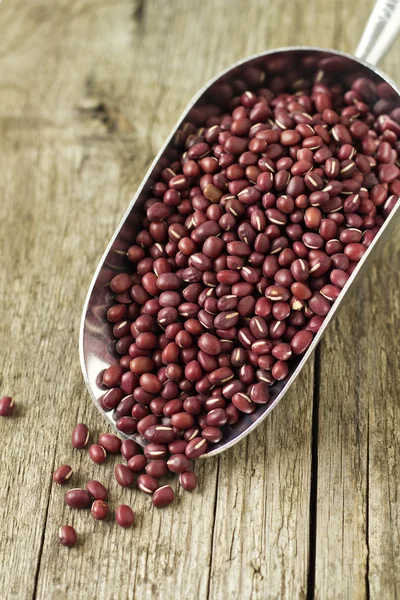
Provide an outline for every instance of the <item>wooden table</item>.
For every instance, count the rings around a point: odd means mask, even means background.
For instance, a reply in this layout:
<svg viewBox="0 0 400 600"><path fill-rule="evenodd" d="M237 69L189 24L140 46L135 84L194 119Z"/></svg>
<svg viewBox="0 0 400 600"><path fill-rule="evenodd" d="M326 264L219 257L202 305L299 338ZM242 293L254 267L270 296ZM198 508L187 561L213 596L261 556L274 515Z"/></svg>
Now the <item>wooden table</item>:
<svg viewBox="0 0 400 600"><path fill-rule="evenodd" d="M89 423L94 437L105 428L101 417L93 405L82 380L77 345L80 316L85 295L95 266L148 165L192 94L213 75L239 58L280 45L311 44L353 51L373 2L369 0L176 0L4 0L0 5L0 192L1 394L13 394L18 407L15 417L0 421L0 598L5 599L211 599L392 599L400 597L400 463L399 238L391 240L325 337L314 360L284 400L257 431L231 451L195 466L201 482L199 492L180 495L174 509L154 511L142 493L116 489L110 464L97 468L88 458L70 447L70 431L79 420ZM95 523L89 514L64 508L64 490L51 483L53 468L66 461L75 467L74 484L79 486L93 476L112 486L113 506L120 502L132 503L138 515L135 529L124 531L111 522ZM79 533L79 547L71 550L58 546L57 529L64 523L72 523ZM390 76L400 82L399 42L381 65Z"/></svg>

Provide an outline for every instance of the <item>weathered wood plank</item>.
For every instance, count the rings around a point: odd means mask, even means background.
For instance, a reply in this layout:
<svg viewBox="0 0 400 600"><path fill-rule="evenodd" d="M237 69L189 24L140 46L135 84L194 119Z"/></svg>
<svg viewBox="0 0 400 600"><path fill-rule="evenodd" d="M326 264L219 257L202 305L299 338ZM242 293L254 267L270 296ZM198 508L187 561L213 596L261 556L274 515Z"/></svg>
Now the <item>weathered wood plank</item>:
<svg viewBox="0 0 400 600"><path fill-rule="evenodd" d="M306 598L308 588L310 508L312 409L313 389L313 369L311 364L303 377L257 432L231 452L221 457L217 493L217 504L212 559L210 598L263 598ZM292 2L290 11L285 10L287 2L274 2L268 6L268 30L264 47L270 48L297 43L307 45L312 36L314 45L334 46L334 30L330 26L334 16L334 4L324 2L324 10L318 11L316 2L306 6L300 2ZM293 38L293 22L298 23L297 36ZM279 22L281 26L277 29L274 24Z"/></svg>
<svg viewBox="0 0 400 600"><path fill-rule="evenodd" d="M371 298L371 318L366 311L368 323L376 323L367 345L374 349L374 355L371 360L363 391L370 394L368 406L369 416L368 489L368 545L369 551L368 578L370 598L382 597L397 598L400 592L400 531L399 527L400 509L400 442L399 365L400 361L399 348L396 332L399 326L399 298L400 280L398 267L400 263L400 246L396 233L382 256L381 260L368 284L366 297ZM400 40L397 40L393 48L382 62L382 68L398 85L400 82Z"/></svg>
<svg viewBox="0 0 400 600"><path fill-rule="evenodd" d="M321 374L318 447L318 484L316 562L316 580L317 598L365 598L370 590L371 597L396 597L394 592L399 584L399 534L397 518L399 507L399 471L398 456L400 439L399 434L398 377L399 355L392 335L398 325L398 290L400 278L391 266L399 262L400 244L394 240L383 252L377 265L373 267L353 295L321 345Z"/></svg>
<svg viewBox="0 0 400 600"><path fill-rule="evenodd" d="M263 425L248 438L232 450L221 456L218 483L214 537L213 541L210 598L263 598L305 598L307 588L309 523L311 431L313 384L313 370L311 365Z"/></svg>
<svg viewBox="0 0 400 600"><path fill-rule="evenodd" d="M398 293L400 279L395 265L399 264L400 244L394 239L384 250L378 261L366 275L321 344L320 401L319 406L316 562L316 597L321 599L338 598L396 598L399 590L399 564L400 558L398 521L399 501L399 435L398 378L399 356L393 333L398 326ZM338 33L338 43L343 50L353 51L364 24L360 16L362 9L372 8L372 2L360 1L351 5L339 3L337 15L338 23L347 23ZM396 80L400 82L399 43L383 62L382 68Z"/></svg>

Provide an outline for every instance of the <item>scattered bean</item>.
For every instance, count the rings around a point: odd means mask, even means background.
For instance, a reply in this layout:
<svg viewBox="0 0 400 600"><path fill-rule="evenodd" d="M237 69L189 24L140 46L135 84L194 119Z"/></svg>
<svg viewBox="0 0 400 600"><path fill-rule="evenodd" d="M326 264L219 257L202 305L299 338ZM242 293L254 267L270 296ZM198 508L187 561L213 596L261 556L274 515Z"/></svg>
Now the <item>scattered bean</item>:
<svg viewBox="0 0 400 600"><path fill-rule="evenodd" d="M104 433L100 435L99 440L99 445L103 447L108 453L117 453L120 451L122 442L119 437L113 434Z"/></svg>
<svg viewBox="0 0 400 600"><path fill-rule="evenodd" d="M79 488L75 488L69 490L66 494L65 499L66 503L69 507L79 509L83 509L88 508L91 504L91 499L89 494L86 490Z"/></svg>
<svg viewBox="0 0 400 600"><path fill-rule="evenodd" d="M191 471L187 471L185 472L180 474L179 481L184 490L188 491L192 491L197 488L198 483L198 479L196 475L192 472Z"/></svg>
<svg viewBox="0 0 400 600"><path fill-rule="evenodd" d="M115 466L114 472L115 478L120 486L125 487L131 487L134 482L134 475L131 469L127 465L119 464Z"/></svg>
<svg viewBox="0 0 400 600"><path fill-rule="evenodd" d="M106 460L107 459L107 455L106 451L103 447L98 444L94 444L90 446L89 451L89 455L92 461L96 464L103 464Z"/></svg>
<svg viewBox="0 0 400 600"><path fill-rule="evenodd" d="M165 486L158 488L153 494L152 498L152 502L155 507L160 508L165 507L172 503L174 499L174 493L172 489L169 485L165 485Z"/></svg>
<svg viewBox="0 0 400 600"><path fill-rule="evenodd" d="M79 423L74 427L72 434L72 447L79 449L83 448L87 445L89 438L89 431L87 426L83 423Z"/></svg>
<svg viewBox="0 0 400 600"><path fill-rule="evenodd" d="M119 526L123 528L130 528L134 524L135 516L133 510L129 506L125 505L120 505L116 510L115 514L116 520Z"/></svg>
<svg viewBox="0 0 400 600"><path fill-rule="evenodd" d="M109 508L107 503L104 501L99 499L94 501L92 505L91 510L92 515L95 520L103 520L107 518Z"/></svg>
<svg viewBox="0 0 400 600"><path fill-rule="evenodd" d="M58 535L59 541L61 545L68 547L72 547L76 545L77 539L77 534L75 530L72 526L64 525L59 528Z"/></svg>
<svg viewBox="0 0 400 600"><path fill-rule="evenodd" d="M53 480L56 484L61 485L65 484L69 481L71 477L73 472L72 468L68 465L62 465L56 469L53 475Z"/></svg>
<svg viewBox="0 0 400 600"><path fill-rule="evenodd" d="M101 483L96 480L90 480L85 487L86 491L96 500L100 500L107 501L108 499L108 493L106 488Z"/></svg>
<svg viewBox="0 0 400 600"><path fill-rule="evenodd" d="M4 417L11 416L13 413L15 408L15 404L11 396L5 396L0 399L0 416Z"/></svg>

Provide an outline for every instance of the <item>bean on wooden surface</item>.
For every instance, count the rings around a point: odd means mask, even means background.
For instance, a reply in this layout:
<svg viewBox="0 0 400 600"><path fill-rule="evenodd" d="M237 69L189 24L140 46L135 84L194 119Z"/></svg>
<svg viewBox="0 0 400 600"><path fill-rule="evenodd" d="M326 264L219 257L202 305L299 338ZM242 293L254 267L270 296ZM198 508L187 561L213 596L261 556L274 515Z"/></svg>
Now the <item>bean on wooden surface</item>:
<svg viewBox="0 0 400 600"><path fill-rule="evenodd" d="M190 471L186 471L186 472L180 474L179 480L181 485L184 490L188 491L192 491L196 488L198 484L198 480L196 474Z"/></svg>
<svg viewBox="0 0 400 600"><path fill-rule="evenodd" d="M89 438L89 431L87 425L82 423L78 423L75 427L72 432L72 447L79 449L83 448L87 445Z"/></svg>
<svg viewBox="0 0 400 600"><path fill-rule="evenodd" d="M122 464L117 464L114 470L115 478L120 486L125 487L131 487L134 482L134 475L131 469L127 466Z"/></svg>
<svg viewBox="0 0 400 600"><path fill-rule="evenodd" d="M5 397L0 398L0 416L5 417L11 416L13 413L15 408L15 404L12 397L8 396L3 396Z"/></svg>
<svg viewBox="0 0 400 600"><path fill-rule="evenodd" d="M56 469L53 475L53 481L57 484L62 485L66 483L70 480L71 477L73 472L72 468L68 465L62 465Z"/></svg>
<svg viewBox="0 0 400 600"><path fill-rule="evenodd" d="M173 502L174 498L174 493L172 489L168 484L155 490L152 497L152 501L153 505L157 508L162 508L167 506Z"/></svg>
<svg viewBox="0 0 400 600"><path fill-rule="evenodd" d="M119 526L123 528L130 528L134 524L135 516L133 511L130 506L125 505L121 505L117 507L115 514L116 520Z"/></svg>
<svg viewBox="0 0 400 600"><path fill-rule="evenodd" d="M77 539L77 534L75 530L72 526L64 525L59 528L58 535L59 541L61 545L68 547L72 547L76 545Z"/></svg>
<svg viewBox="0 0 400 600"><path fill-rule="evenodd" d="M96 464L102 464L106 461L107 457L107 455L106 451L103 447L98 444L92 444L89 448L89 455L92 461Z"/></svg>
<svg viewBox="0 0 400 600"><path fill-rule="evenodd" d="M86 490L79 488L75 488L70 490L66 493L65 500L67 505L72 508L83 509L88 508L91 504L91 499L89 494Z"/></svg>
<svg viewBox="0 0 400 600"><path fill-rule="evenodd" d="M120 451L122 442L120 438L113 434L104 433L99 436L99 445L103 447L108 453L117 453Z"/></svg>
<svg viewBox="0 0 400 600"><path fill-rule="evenodd" d="M90 496L96 500L100 500L107 501L108 499L108 494L107 490L103 484L96 480L90 480L85 487L86 491L90 494Z"/></svg>
<svg viewBox="0 0 400 600"><path fill-rule="evenodd" d="M103 520L107 518L109 508L107 503L100 499L96 499L98 500L95 500L91 507L91 511L92 515L95 520Z"/></svg>

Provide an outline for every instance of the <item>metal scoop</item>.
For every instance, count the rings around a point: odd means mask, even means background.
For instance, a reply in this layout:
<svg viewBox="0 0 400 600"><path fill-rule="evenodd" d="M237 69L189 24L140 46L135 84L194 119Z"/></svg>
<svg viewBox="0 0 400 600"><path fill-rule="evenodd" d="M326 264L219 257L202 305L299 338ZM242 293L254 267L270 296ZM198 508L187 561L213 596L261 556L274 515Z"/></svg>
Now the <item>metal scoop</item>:
<svg viewBox="0 0 400 600"><path fill-rule="evenodd" d="M114 276L132 266L126 259L126 250L133 243L134 237L140 226L140 211L152 186L165 166L166 158L176 156L174 142L185 121L198 119L208 103L213 103L217 97L220 102L224 86L248 68L262 66L272 76L286 77L290 72L294 72L299 81L303 76L310 77L310 68L318 75L318 80L331 84L344 79L349 88L355 78L366 77L376 82L386 82L393 88L400 101L400 90L390 79L375 66L392 44L400 28L400 0L380 0L376 4L354 56L340 52L310 47L291 47L272 50L246 59L234 65L209 82L190 102L145 176L107 248L97 268L90 286L84 307L80 333L80 354L82 370L87 387L96 405L111 425L115 426L112 414L101 409L99 399L105 392L101 382L101 374L107 367L118 362L115 346L111 341L111 327L105 318L107 309L113 304L113 295L108 285ZM213 456L232 446L248 434L263 421L281 399L297 377L319 342L327 327L343 302L349 289L360 274L382 240L388 236L394 225L399 213L400 201L395 206L349 279L304 356L291 362L291 373L286 380L275 383L270 389L270 401L264 405L258 405L256 411L249 415L244 415L236 425L224 428L224 438L202 456ZM146 442L139 434L130 436L143 446Z"/></svg>

